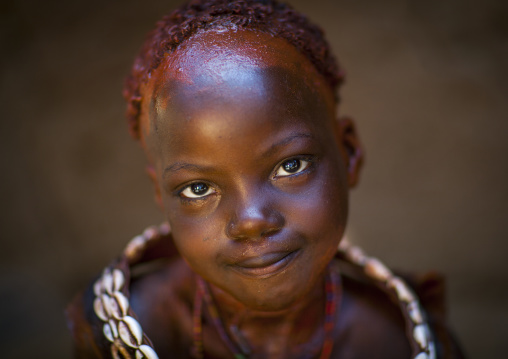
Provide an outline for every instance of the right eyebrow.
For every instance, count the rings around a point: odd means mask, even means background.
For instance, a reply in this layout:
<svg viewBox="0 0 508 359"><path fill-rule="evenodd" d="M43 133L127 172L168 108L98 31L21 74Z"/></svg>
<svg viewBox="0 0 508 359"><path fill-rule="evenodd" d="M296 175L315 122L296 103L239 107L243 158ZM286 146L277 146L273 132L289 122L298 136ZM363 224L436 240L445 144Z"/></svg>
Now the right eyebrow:
<svg viewBox="0 0 508 359"><path fill-rule="evenodd" d="M194 172L206 172L211 170L211 167L198 165L184 162L177 162L172 164L165 168L163 173L163 177L167 176L170 173L174 173L183 170Z"/></svg>

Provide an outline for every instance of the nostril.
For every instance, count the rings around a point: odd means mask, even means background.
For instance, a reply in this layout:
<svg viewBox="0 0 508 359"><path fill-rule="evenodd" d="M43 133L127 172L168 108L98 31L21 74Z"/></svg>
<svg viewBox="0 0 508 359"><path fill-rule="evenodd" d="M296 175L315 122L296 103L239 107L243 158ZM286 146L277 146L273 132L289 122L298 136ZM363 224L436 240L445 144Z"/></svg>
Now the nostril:
<svg viewBox="0 0 508 359"><path fill-rule="evenodd" d="M276 227L278 228L270 228L261 232L261 237L266 237L274 234L280 231L280 227Z"/></svg>
<svg viewBox="0 0 508 359"><path fill-rule="evenodd" d="M226 233L228 237L233 238L238 238L239 236L239 234L237 232L236 227L237 227L233 221L230 221L226 227Z"/></svg>
<svg viewBox="0 0 508 359"><path fill-rule="evenodd" d="M226 233L229 238L237 240L243 240L251 236L252 235L247 233L251 231L246 231L246 230L242 224L243 223L237 223L237 221L232 221L227 225L226 229Z"/></svg>

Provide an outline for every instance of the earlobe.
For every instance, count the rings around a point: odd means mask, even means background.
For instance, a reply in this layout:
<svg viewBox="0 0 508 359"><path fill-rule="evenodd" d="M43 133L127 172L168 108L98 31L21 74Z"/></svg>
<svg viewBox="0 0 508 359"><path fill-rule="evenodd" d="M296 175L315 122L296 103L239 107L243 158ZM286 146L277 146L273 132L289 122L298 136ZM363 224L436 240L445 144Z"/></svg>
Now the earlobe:
<svg viewBox="0 0 508 359"><path fill-rule="evenodd" d="M153 184L154 188L155 200L160 209L163 210L163 206L160 188L157 178L156 172L154 167L150 164L148 164L145 169L145 170Z"/></svg>
<svg viewBox="0 0 508 359"><path fill-rule="evenodd" d="M335 133L337 141L343 157L345 161L348 172L348 183L350 188L355 187L359 180L360 171L364 160L364 151L358 136L357 130L353 120L348 117L342 117L336 120L336 126Z"/></svg>

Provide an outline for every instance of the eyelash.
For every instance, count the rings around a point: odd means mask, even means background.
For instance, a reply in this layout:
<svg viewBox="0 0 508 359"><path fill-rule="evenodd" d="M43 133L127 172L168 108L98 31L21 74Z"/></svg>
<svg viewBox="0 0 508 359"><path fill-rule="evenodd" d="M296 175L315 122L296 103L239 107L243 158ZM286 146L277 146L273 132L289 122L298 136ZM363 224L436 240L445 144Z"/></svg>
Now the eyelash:
<svg viewBox="0 0 508 359"><path fill-rule="evenodd" d="M272 174L271 177L272 180L280 180L280 179L299 176L308 172L312 170L315 160L312 156L297 156L285 159L278 164ZM191 203L197 201L202 201L209 197L217 192L212 185L204 181L196 181L191 183L184 186L184 187L177 191L178 195L183 202ZM305 164L302 169L298 169L298 172L292 173L285 175L277 175L278 171L284 167L282 167L285 163L296 160L300 162L300 163L305 162ZM190 187L197 184L205 184L208 188L206 194L202 196L191 197L183 194L186 190L192 188ZM208 193L211 189L212 193Z"/></svg>

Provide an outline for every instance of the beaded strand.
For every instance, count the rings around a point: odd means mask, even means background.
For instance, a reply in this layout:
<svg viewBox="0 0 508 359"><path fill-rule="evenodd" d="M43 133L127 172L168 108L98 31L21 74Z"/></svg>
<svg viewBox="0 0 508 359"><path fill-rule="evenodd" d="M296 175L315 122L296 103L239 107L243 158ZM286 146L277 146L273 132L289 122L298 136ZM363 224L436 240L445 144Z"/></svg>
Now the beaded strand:
<svg viewBox="0 0 508 359"><path fill-rule="evenodd" d="M195 305L193 315L193 322L194 326L193 330L194 338L193 348L192 352L196 354L196 359L203 359L203 346L202 307L203 299L211 317L213 325L228 348L233 354L236 359L246 359L250 356L250 351L245 343L239 340L236 342L228 335L222 322L219 313L206 282L201 278L197 276L197 282L198 286L194 301ZM329 359L332 351L334 342L333 337L333 330L335 326L335 317L337 305L340 300L340 277L331 269L329 264L326 278L325 287L326 301L325 310L324 339L320 359ZM237 335L237 339L241 339L241 335ZM235 327L238 332L239 330Z"/></svg>

